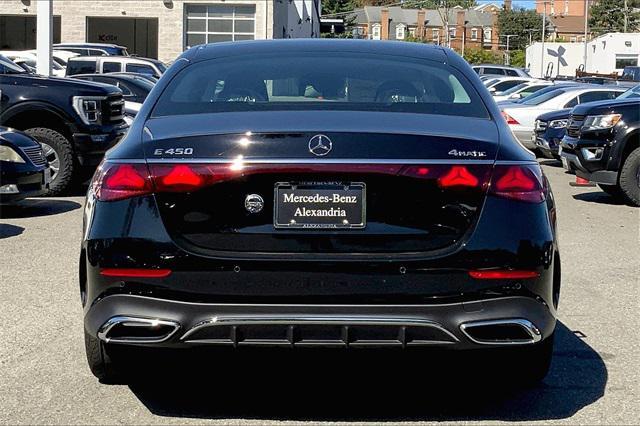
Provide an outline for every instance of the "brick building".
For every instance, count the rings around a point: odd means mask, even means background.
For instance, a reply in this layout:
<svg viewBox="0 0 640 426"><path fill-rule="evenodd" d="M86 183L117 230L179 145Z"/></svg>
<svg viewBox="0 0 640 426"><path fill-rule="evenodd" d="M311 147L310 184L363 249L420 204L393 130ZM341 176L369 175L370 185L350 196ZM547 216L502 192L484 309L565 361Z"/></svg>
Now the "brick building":
<svg viewBox="0 0 640 426"><path fill-rule="evenodd" d="M170 62L189 46L210 42L236 40L311 37L319 37L320 0L267 1L263 0L53 0L54 18L54 42L103 42L124 45L133 53ZM19 50L35 48L36 14L37 0L0 0L0 50Z"/></svg>
<svg viewBox="0 0 640 426"><path fill-rule="evenodd" d="M480 48L497 50L499 46L499 37L497 25L497 13L470 9L452 8L447 12L443 10L419 9L408 9L400 7L375 7L371 6L355 11L353 16L355 28L354 32L357 37L382 40L405 40L409 38L419 38L435 44L445 45L447 41L447 30L449 34L449 45L453 48L459 50L474 48Z"/></svg>

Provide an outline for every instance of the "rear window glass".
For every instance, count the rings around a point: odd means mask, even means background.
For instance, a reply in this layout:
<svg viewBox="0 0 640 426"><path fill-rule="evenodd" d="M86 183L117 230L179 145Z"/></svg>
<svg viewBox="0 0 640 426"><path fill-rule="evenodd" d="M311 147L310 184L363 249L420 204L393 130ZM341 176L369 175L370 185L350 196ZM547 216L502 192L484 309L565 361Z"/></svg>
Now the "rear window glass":
<svg viewBox="0 0 640 426"><path fill-rule="evenodd" d="M184 69L172 80L157 102L153 115L159 116L237 111L312 110L345 110L402 112L453 115L486 118L488 113L479 96L464 76L450 66L426 60L397 56L328 52L283 54L219 58L200 62Z"/></svg>
<svg viewBox="0 0 640 426"><path fill-rule="evenodd" d="M566 92L565 90L561 89L556 89L543 94L534 98L530 97L522 103L525 105L539 105Z"/></svg>

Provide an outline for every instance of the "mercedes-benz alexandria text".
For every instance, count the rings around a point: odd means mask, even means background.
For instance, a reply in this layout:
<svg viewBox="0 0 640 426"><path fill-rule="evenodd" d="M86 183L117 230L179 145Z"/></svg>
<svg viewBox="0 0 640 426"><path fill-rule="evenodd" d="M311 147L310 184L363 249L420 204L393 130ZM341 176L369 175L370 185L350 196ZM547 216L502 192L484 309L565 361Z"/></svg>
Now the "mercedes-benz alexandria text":
<svg viewBox="0 0 640 426"><path fill-rule="evenodd" d="M184 347L273 345L287 347L395 347L406 352L436 347L458 350L488 350L517 361L511 376L530 382L545 377L551 357L560 285L560 259L556 241L554 200L549 185L533 155L517 143L489 94L469 65L451 50L412 43L334 40L286 40L224 43L193 47L175 62L151 92L125 139L107 154L88 191L80 265L80 281L88 361L94 374L105 382L121 375L128 357L116 359L110 354Z"/></svg>

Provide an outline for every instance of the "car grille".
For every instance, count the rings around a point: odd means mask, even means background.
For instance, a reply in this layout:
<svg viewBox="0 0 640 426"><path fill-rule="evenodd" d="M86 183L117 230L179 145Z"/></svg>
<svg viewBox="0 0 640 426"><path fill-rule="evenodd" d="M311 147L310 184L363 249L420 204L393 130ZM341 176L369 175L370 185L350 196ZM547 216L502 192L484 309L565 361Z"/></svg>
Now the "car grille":
<svg viewBox="0 0 640 426"><path fill-rule="evenodd" d="M570 121L567 127L567 135L571 137L576 138L580 136L580 130L584 121L585 117L584 115L571 115Z"/></svg>
<svg viewBox="0 0 640 426"><path fill-rule="evenodd" d="M47 163L43 153L42 147L39 145L35 147L22 148L22 150L27 156L34 165L38 166L43 166Z"/></svg>
<svg viewBox="0 0 640 426"><path fill-rule="evenodd" d="M123 120L125 104L124 99L122 95L112 95L107 98L103 103L102 108L102 117L103 123L117 122Z"/></svg>

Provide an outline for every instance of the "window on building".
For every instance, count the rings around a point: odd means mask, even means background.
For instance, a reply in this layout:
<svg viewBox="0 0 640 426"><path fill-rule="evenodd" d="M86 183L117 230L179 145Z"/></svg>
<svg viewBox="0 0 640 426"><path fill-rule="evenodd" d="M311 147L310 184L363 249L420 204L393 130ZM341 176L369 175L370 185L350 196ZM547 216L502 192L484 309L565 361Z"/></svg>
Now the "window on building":
<svg viewBox="0 0 640 426"><path fill-rule="evenodd" d="M435 28L433 29L432 30L432 39L437 42L439 39L439 29Z"/></svg>
<svg viewBox="0 0 640 426"><path fill-rule="evenodd" d="M449 29L449 34L450 38L455 38L456 36L456 27L454 26L450 26Z"/></svg>
<svg viewBox="0 0 640 426"><path fill-rule="evenodd" d="M380 24L374 24L372 27L371 38L375 40L380 40L381 28Z"/></svg>
<svg viewBox="0 0 640 426"><path fill-rule="evenodd" d="M574 43L577 42L577 37L575 36L571 36L570 38L570 42Z"/></svg>
<svg viewBox="0 0 640 426"><path fill-rule="evenodd" d="M401 24L396 26L396 39L401 40L403 40L405 37L405 26Z"/></svg>
<svg viewBox="0 0 640 426"><path fill-rule="evenodd" d="M491 43L492 41L492 29L490 28L484 28L483 33L483 41L486 43Z"/></svg>
<svg viewBox="0 0 640 426"><path fill-rule="evenodd" d="M185 9L186 30L185 33L185 47L191 47L200 44L227 41L252 40L255 39L255 5L224 5L187 5Z"/></svg>
<svg viewBox="0 0 640 426"><path fill-rule="evenodd" d="M616 54L616 58L615 69L622 69L627 66L638 66L638 54Z"/></svg>
<svg viewBox="0 0 640 426"><path fill-rule="evenodd" d="M475 28L474 27L471 31L471 39L473 40L477 40L478 36L478 30Z"/></svg>
<svg viewBox="0 0 640 426"><path fill-rule="evenodd" d="M103 73L118 72L122 71L121 64L118 62L104 62L103 65Z"/></svg>

